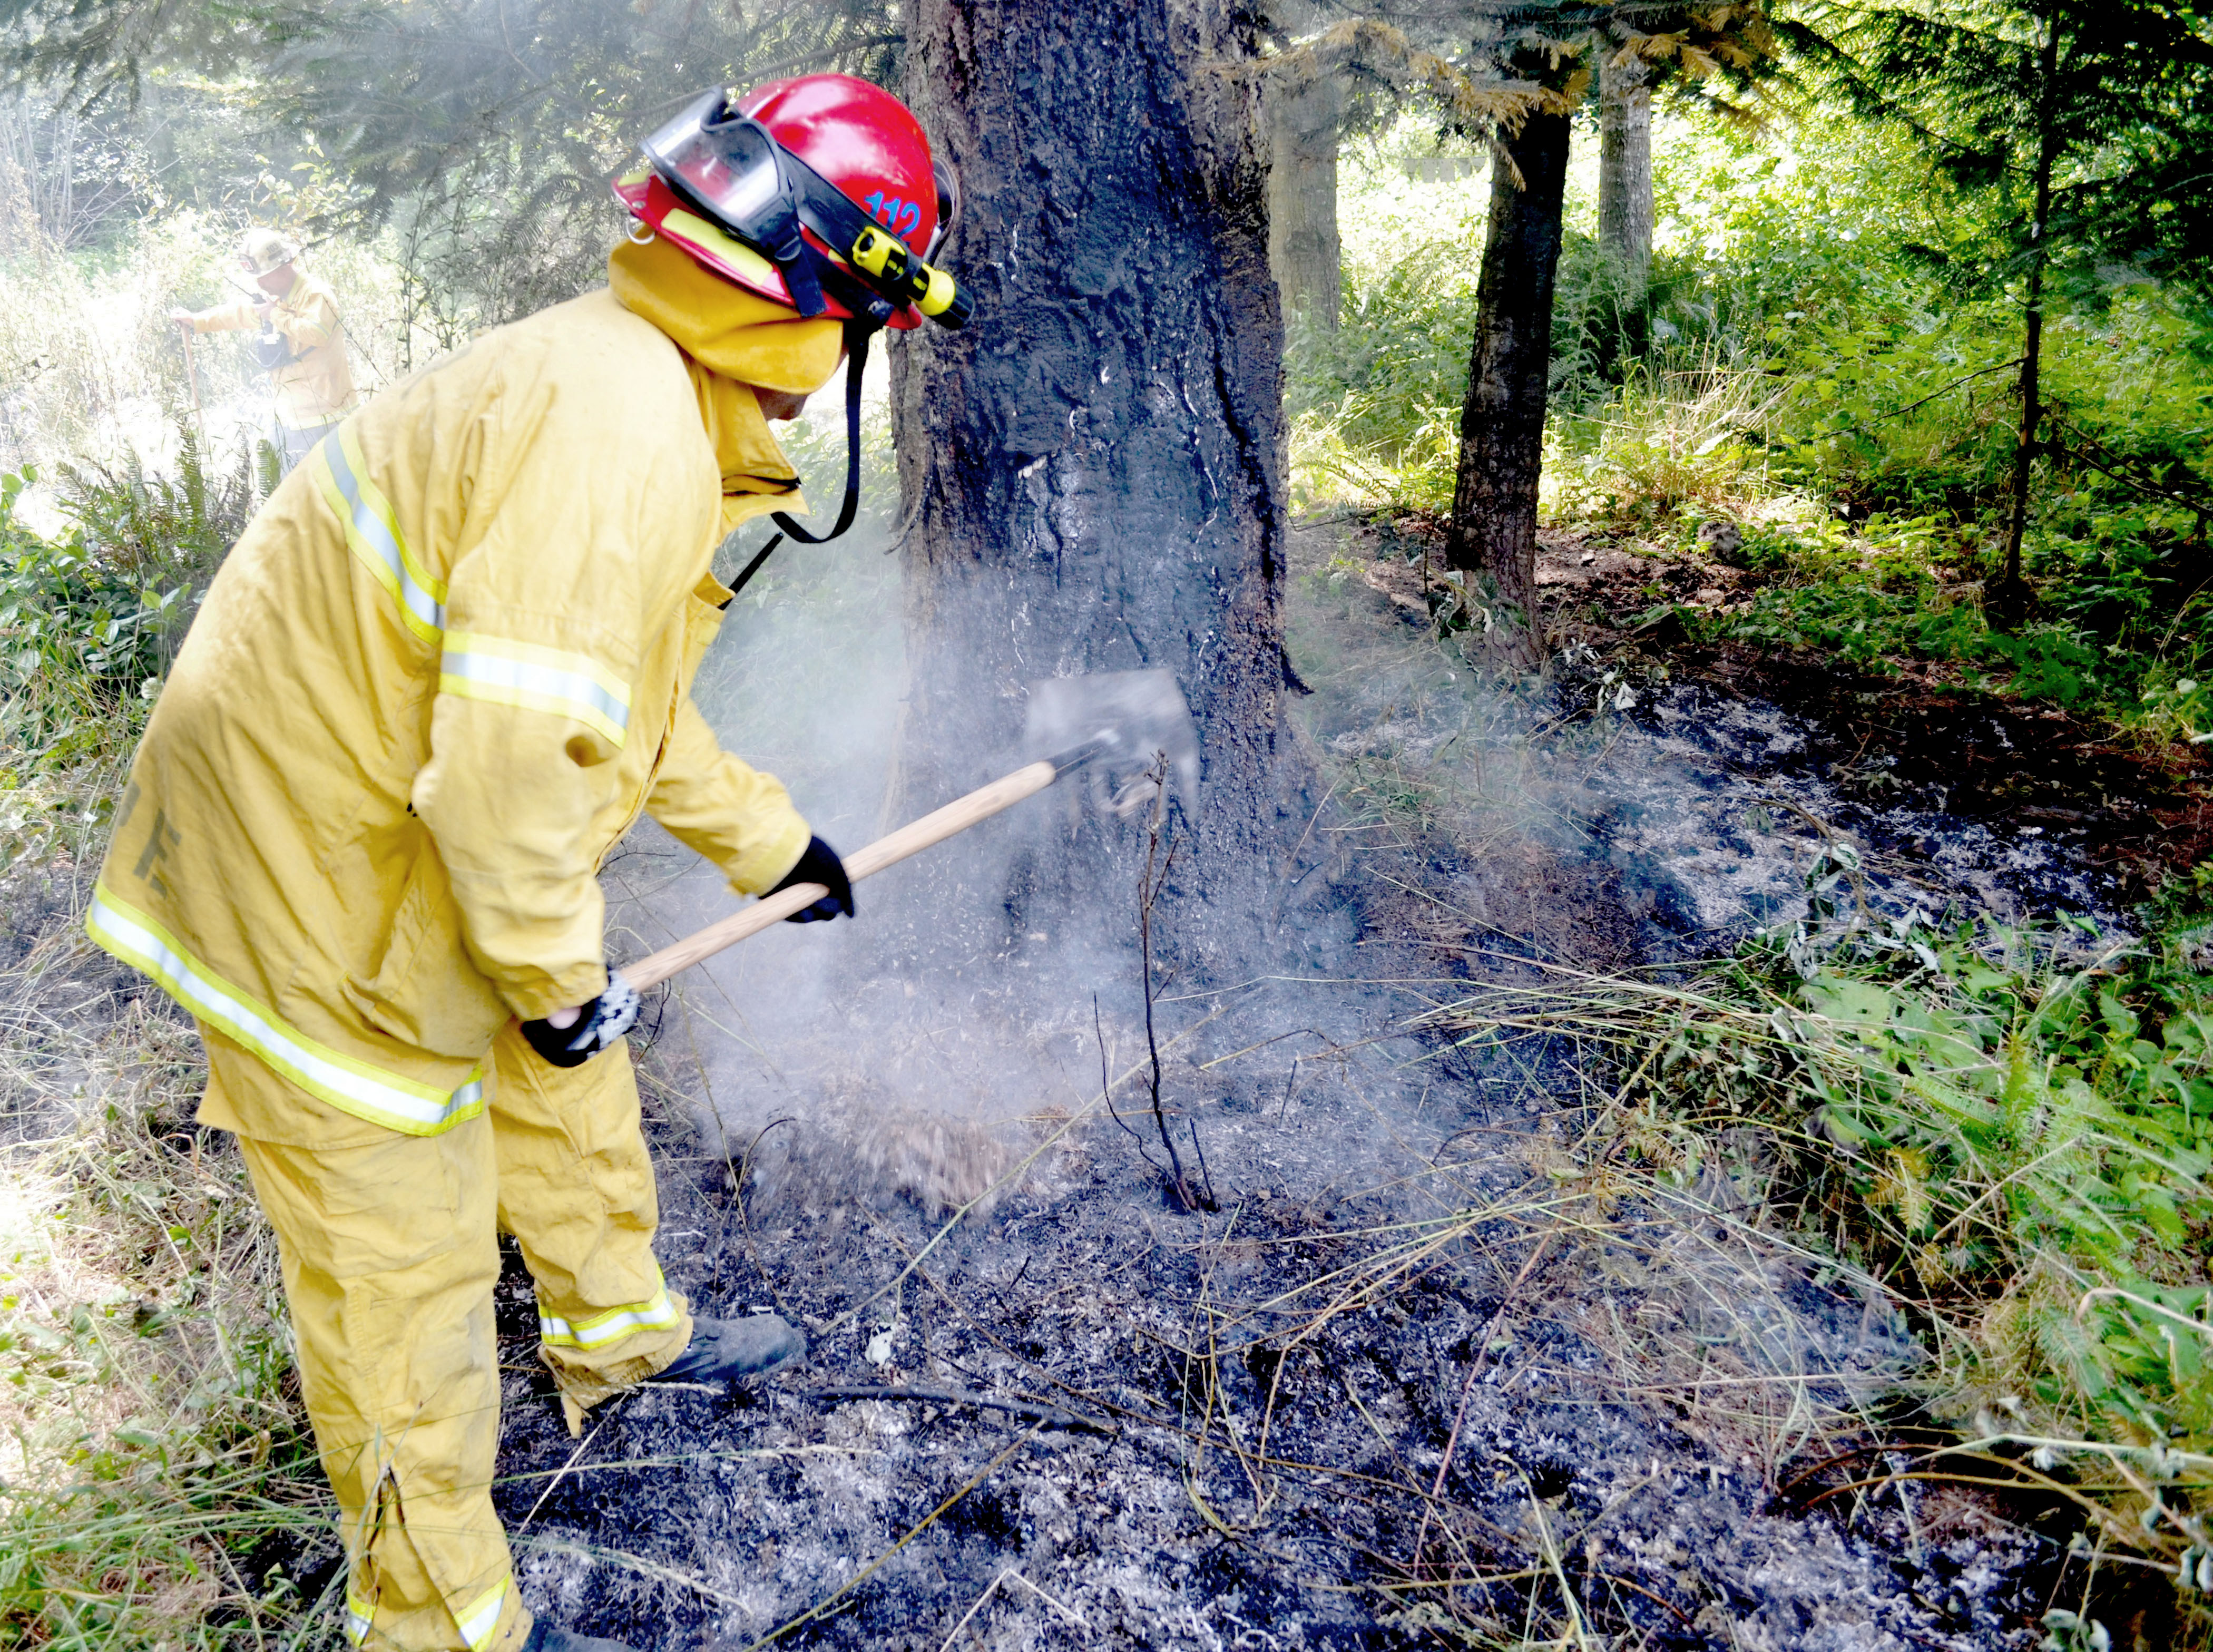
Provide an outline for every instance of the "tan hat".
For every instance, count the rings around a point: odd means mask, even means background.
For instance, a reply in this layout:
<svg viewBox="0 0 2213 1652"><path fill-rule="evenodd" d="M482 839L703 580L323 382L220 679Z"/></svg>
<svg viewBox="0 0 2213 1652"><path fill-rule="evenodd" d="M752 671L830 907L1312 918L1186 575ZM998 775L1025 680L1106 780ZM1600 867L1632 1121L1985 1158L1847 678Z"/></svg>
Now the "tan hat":
<svg viewBox="0 0 2213 1652"><path fill-rule="evenodd" d="M255 276L265 275L293 262L299 255L301 248L295 240L279 231L257 226L246 231L241 239L239 254L241 260Z"/></svg>

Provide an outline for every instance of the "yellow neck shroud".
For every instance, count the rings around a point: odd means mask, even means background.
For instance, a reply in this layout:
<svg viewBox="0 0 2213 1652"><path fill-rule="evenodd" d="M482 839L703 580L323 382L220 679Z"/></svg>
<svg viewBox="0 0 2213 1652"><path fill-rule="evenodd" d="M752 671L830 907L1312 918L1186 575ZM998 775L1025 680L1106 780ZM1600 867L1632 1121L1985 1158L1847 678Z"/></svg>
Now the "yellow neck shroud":
<svg viewBox="0 0 2213 1652"><path fill-rule="evenodd" d="M753 387L803 394L819 390L835 373L844 353L843 323L833 318L803 319L784 306L747 291L703 268L676 246L658 239L642 243L625 240L609 255L609 281L616 299L669 337L685 354L706 431L714 445L722 477L723 532L781 503L806 508L795 496L797 475L775 441L759 410Z"/></svg>

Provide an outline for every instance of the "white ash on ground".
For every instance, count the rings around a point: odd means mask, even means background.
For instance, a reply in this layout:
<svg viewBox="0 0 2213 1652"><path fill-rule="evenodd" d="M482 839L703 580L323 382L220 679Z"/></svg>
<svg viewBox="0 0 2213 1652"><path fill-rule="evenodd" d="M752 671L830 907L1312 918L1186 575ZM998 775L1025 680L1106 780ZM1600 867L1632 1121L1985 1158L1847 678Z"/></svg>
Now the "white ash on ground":
<svg viewBox="0 0 2213 1652"><path fill-rule="evenodd" d="M1006 1198L993 1221L944 1227L913 1202L760 1203L748 1238L719 1186L667 1176L670 1282L711 1313L780 1302L816 1339L810 1365L738 1405L677 1392L623 1400L558 1485L524 1477L511 1493L517 1518L546 1494L525 1549L529 1587L582 1625L647 1644L741 1646L829 1600L789 1642L936 1649L988 1592L964 1632L982 1645L1375 1646L1564 1618L1565 1601L1540 1581L1557 1561L1584 1612L1657 1646L2027 1647L2018 1586L2027 1545L1968 1499L1924 1499L1916 1529L1984 1567L1934 1606L1915 1599L1881 1509L1843 1525L1767 1512L1776 1489L1912 1357L1891 1312L1681 1197L1657 1198L1575 1158L1571 1138L1519 1107L1569 1080L1555 1060L1533 1093L1486 1100L1485 1074L1393 1037L1375 988L1295 983L1186 1010L1175 1032L1222 1008L1189 1042L1213 1060L1295 1019L1336 1042L1287 1094L1290 1053L1224 1063L1206 1094L1177 1090L1171 1105L1198 1118L1221 1211L1176 1211L1129 1138L1100 1113L1082 1120L1083 1174ZM1036 1400L1114 1431L1100 1436L943 1402L811 1399L808 1388L842 1382ZM506 1431L510 1469L559 1470L576 1453L533 1376L518 1369ZM527 1286L513 1277L503 1309L525 1362ZM662 1150L684 1158L687 1131L665 1121Z"/></svg>

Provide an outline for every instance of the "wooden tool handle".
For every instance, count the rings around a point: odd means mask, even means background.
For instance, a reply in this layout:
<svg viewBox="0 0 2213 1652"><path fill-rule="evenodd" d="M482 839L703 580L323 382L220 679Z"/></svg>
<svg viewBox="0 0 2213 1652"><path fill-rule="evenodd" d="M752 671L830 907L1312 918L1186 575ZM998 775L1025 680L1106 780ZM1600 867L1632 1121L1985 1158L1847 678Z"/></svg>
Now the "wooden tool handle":
<svg viewBox="0 0 2213 1652"><path fill-rule="evenodd" d="M1047 788L1060 772L1053 761L1039 760L978 789L844 857L845 870L855 883L960 832ZM642 991L822 899L830 892L820 884L806 883L789 887L637 962L621 966L623 977Z"/></svg>

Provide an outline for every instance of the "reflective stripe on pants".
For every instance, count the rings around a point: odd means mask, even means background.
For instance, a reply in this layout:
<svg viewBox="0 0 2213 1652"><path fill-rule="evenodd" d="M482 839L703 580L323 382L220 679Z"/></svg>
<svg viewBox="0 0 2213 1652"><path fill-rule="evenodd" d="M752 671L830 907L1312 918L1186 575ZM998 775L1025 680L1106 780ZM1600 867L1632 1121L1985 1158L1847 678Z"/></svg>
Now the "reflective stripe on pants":
<svg viewBox="0 0 2213 1652"><path fill-rule="evenodd" d="M511 1026L494 1046L489 1112L434 1137L394 1135L370 1145L326 1149L239 1139L259 1197L278 1235L307 1405L338 1504L350 1564L346 1627L360 1645L411 1652L515 1652L530 1630L491 1493L498 1437L499 1385L492 1295L499 1270L497 1231L513 1232L536 1280L542 1315L569 1324L634 1326L607 1341L541 1350L573 1414L668 1364L689 1342L692 1324L681 1296L666 1291L650 1249L657 1205L626 1046L564 1072L539 1061ZM221 1063L225 1082L289 1083L256 1060ZM202 1026L210 1045L225 1043L221 1032Z"/></svg>

